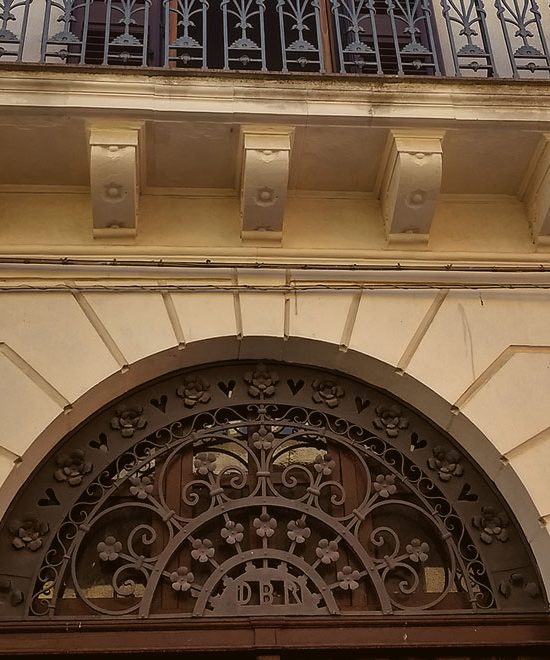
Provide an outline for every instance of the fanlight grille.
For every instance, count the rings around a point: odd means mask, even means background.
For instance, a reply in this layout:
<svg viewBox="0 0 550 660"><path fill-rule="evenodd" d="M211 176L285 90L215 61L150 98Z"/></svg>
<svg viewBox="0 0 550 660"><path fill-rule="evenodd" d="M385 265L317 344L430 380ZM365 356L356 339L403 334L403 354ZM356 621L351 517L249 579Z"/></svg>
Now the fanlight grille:
<svg viewBox="0 0 550 660"><path fill-rule="evenodd" d="M283 365L248 365L238 364L181 373L134 394L95 417L51 456L17 503L2 531L3 554L8 557L4 579L13 597L4 601L5 615L28 619L85 617L209 617L359 614L395 614L460 611L493 612L517 609L544 610L543 596L531 558L509 510L478 470L450 439L383 393L335 375ZM41 484L45 494L29 514L27 506L36 496L36 484Z"/></svg>

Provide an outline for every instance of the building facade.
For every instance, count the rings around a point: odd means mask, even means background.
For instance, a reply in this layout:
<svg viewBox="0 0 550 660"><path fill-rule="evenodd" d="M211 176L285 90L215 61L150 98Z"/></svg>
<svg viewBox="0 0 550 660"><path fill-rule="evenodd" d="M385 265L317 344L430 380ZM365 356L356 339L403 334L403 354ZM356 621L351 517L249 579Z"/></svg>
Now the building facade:
<svg viewBox="0 0 550 660"><path fill-rule="evenodd" d="M2 566L0 570L0 653L144 651L232 652L288 658L314 651L317 657L547 657L550 640L547 594L550 583L550 405L550 86L550 7L525 0L514 3L330 0L223 0L0 0L0 479Z"/></svg>

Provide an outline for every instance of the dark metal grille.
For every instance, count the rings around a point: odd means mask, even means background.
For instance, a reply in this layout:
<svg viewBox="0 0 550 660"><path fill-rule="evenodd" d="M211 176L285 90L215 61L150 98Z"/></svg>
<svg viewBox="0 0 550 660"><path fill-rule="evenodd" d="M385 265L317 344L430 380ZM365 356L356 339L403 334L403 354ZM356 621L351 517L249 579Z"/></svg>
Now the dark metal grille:
<svg viewBox="0 0 550 660"><path fill-rule="evenodd" d="M338 27L337 34L340 68L341 73L352 72L359 73L371 71L380 74L408 74L421 73L429 75L440 75L440 66L438 61L432 25L432 9L428 0L400 1L402 0L369 0L368 2L352 0L333 0L333 10Z"/></svg>
<svg viewBox="0 0 550 660"><path fill-rule="evenodd" d="M0 617L20 619L118 617L143 618L361 614L409 614L457 612L545 611L543 592L524 539L506 505L468 458L445 436L401 404L363 384L318 371L281 365L246 365L241 363L181 373L133 394L98 415L60 445L18 497L0 532L2 564Z"/></svg>
<svg viewBox="0 0 550 660"><path fill-rule="evenodd" d="M545 23L550 17L548 2L542 8L533 0L495 0L494 7L479 0L375 0L0 0L0 62L31 62L201 69L218 70L337 73L342 74L496 76L510 77L547 76L550 69L550 53ZM438 34L435 25L445 26Z"/></svg>

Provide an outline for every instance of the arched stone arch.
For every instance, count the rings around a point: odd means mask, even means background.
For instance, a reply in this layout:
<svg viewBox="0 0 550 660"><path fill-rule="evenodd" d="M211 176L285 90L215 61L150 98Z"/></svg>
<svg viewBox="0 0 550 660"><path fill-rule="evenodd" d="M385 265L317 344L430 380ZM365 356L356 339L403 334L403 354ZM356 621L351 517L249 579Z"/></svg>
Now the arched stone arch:
<svg viewBox="0 0 550 660"><path fill-rule="evenodd" d="M540 515L525 486L491 441L461 412L454 412L450 403L408 374L401 374L395 367L369 355L353 350L342 351L339 346L323 341L301 337L282 338L265 336L239 338L234 336L211 338L189 343L184 350L172 348L148 356L132 364L130 369L116 372L90 389L71 405L70 412L60 413L52 423L40 433L28 448L17 468L12 471L0 489L0 512L4 514L21 486L45 457L67 433L76 428L99 409L133 389L178 369L204 364L234 360L256 360L273 359L339 371L364 381L390 393L414 408L454 438L494 482L516 516L536 558L546 589L550 589L550 537L540 523Z"/></svg>

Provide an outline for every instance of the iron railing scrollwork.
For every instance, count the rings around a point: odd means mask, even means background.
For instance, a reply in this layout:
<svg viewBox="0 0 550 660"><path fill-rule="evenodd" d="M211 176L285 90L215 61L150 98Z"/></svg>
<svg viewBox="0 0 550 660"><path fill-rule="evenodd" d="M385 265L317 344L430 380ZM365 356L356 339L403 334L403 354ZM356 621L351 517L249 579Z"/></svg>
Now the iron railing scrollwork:
<svg viewBox="0 0 550 660"><path fill-rule="evenodd" d="M546 604L537 571L517 523L492 485L452 440L387 395L336 374L279 364L250 365L239 363L182 372L136 392L102 412L61 443L19 495L0 530L0 545L4 559L0 577L0 618L21 620L111 618L273 616L355 614L416 614L460 611L488 615L510 611L544 611Z"/></svg>
<svg viewBox="0 0 550 660"><path fill-rule="evenodd" d="M550 49L548 41L550 6L546 0L540 6L536 0L448 0L261 0L39 0L0 0L0 62L33 62L80 65L160 67L185 69L293 72L387 75L436 75L499 77L547 77L550 71Z"/></svg>

